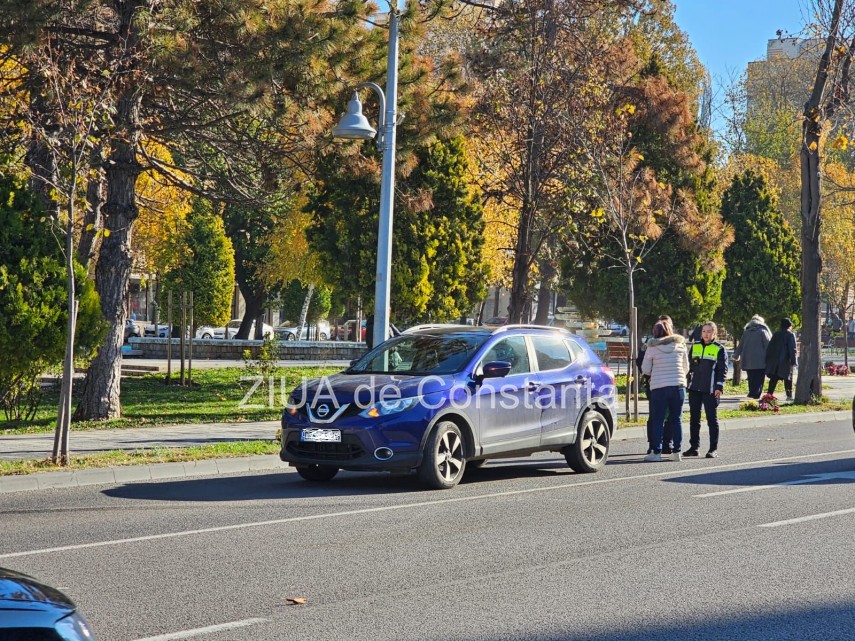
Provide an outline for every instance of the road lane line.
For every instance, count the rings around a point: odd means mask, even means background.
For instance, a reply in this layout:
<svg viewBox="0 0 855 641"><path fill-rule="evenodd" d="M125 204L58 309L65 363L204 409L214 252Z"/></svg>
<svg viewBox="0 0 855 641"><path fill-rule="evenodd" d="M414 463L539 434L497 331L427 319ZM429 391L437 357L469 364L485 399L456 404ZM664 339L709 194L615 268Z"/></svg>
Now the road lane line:
<svg viewBox="0 0 855 641"><path fill-rule="evenodd" d="M823 482L823 481L844 479L849 480L855 480L855 472L851 471L842 471L818 474L801 475L806 478L785 481L774 484L746 487L716 492L694 495L693 498L703 498L719 496L774 488Z"/></svg>
<svg viewBox="0 0 855 641"><path fill-rule="evenodd" d="M775 484L747 487L703 494L693 496L693 498L704 498L720 496L739 493L750 492L782 487L812 483L818 482L818 479L802 479L800 480L787 481Z"/></svg>
<svg viewBox="0 0 855 641"><path fill-rule="evenodd" d="M267 622L268 619L258 618L249 619L231 622L193 629L153 636L135 640L136 641L175 641L194 637L209 634L246 627L257 624Z"/></svg>
<svg viewBox="0 0 855 641"><path fill-rule="evenodd" d="M370 508L252 522L128 538L77 544L1 554L0 560L60 552L94 548L236 530L317 520L435 506L554 491L652 478L680 475L708 474L712 470L717 470L798 460L855 453L855 449L793 456L780 458L688 469L680 465L668 464L672 469L667 471L624 477L587 481L485 494Z"/></svg>
<svg viewBox="0 0 855 641"><path fill-rule="evenodd" d="M816 520L837 516L855 513L855 508L848 509L840 510L791 519L769 523L759 525L759 527L769 528L801 523Z"/></svg>

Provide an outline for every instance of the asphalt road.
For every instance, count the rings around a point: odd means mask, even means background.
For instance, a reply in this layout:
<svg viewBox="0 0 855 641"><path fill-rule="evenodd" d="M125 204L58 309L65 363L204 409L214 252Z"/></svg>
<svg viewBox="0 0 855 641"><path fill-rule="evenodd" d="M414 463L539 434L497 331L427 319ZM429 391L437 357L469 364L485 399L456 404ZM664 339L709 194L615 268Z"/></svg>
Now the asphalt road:
<svg viewBox="0 0 855 641"><path fill-rule="evenodd" d="M643 441L616 441L608 467L597 475L575 475L554 455L489 464L449 492L424 492L409 478L344 473L327 485L307 485L293 473L271 473L0 495L0 565L31 574L65 590L85 611L102 641L167 641L190 638L206 641L352 640L616 640L851 639L855 623L855 540L855 438L850 421L724 432L719 458L643 464ZM292 597L306 598L306 605L288 605Z"/></svg>

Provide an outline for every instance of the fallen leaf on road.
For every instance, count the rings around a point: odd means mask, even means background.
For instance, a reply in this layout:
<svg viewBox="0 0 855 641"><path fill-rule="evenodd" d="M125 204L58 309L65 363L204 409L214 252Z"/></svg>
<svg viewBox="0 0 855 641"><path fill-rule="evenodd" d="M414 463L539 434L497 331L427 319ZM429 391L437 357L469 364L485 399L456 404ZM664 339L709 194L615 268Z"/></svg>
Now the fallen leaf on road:
<svg viewBox="0 0 855 641"><path fill-rule="evenodd" d="M286 598L287 602L291 605L303 605L307 603L307 599L306 598L298 597L294 597L292 598Z"/></svg>

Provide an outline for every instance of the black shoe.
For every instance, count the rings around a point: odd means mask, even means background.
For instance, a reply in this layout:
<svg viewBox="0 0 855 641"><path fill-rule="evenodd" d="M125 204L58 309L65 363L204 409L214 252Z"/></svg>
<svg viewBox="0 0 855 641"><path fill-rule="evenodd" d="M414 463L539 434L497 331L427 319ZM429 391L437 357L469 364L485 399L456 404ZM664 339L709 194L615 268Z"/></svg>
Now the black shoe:
<svg viewBox="0 0 855 641"><path fill-rule="evenodd" d="M706 457L706 458L711 459L716 458L718 457L717 452L716 450L711 450L707 452Z"/></svg>
<svg viewBox="0 0 855 641"><path fill-rule="evenodd" d="M662 451L660 452L663 454L669 454L673 453L673 449L670 447L663 447Z"/></svg>
<svg viewBox="0 0 855 641"><path fill-rule="evenodd" d="M699 453L697 448L691 448L686 451L683 454L684 457L698 457Z"/></svg>

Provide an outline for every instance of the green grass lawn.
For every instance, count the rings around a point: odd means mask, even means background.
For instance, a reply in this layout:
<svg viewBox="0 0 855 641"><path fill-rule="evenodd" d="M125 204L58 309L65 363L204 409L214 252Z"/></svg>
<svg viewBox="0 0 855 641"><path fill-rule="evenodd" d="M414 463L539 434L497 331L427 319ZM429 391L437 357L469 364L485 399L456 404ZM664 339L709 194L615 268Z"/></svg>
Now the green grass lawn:
<svg viewBox="0 0 855 641"><path fill-rule="evenodd" d="M218 458L227 458L258 455L275 454L279 452L279 442L272 441L244 441L180 448L157 448L129 451L112 451L82 456L71 456L67 466L57 466L46 460L0 461L0 476L20 475L38 472L79 470L94 468L190 461Z"/></svg>
<svg viewBox="0 0 855 641"><path fill-rule="evenodd" d="M73 423L73 430L101 429L191 423L238 422L277 419L281 414L284 401L291 390L305 378L314 378L339 372L342 368L328 367L300 367L282 368L274 378L273 389L267 381L254 392L248 402L250 406L241 406L241 402L254 384L251 380L240 380L249 374L245 368L199 369L193 371L193 385L188 387L164 384L164 374L122 378L122 418L108 421ZM20 425L7 421L0 413L0 434L54 431L57 416L58 388L47 391L33 423L29 425ZM75 397L80 391L83 382L75 382ZM274 404L270 405L271 391Z"/></svg>

